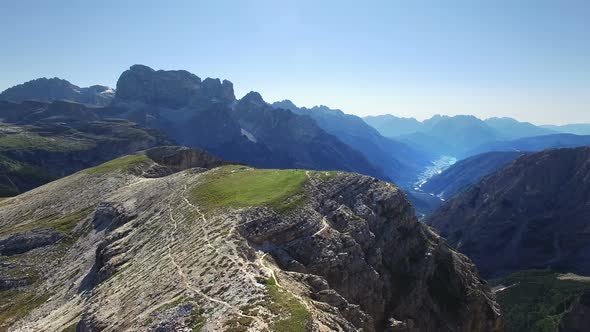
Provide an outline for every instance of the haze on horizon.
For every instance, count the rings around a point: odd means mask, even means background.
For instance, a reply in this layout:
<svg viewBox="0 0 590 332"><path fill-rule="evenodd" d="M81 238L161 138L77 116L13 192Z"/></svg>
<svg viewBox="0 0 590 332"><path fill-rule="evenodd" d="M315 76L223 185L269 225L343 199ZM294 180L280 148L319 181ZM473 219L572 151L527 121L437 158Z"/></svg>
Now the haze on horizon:
<svg viewBox="0 0 590 332"><path fill-rule="evenodd" d="M118 75L132 64L141 63L156 69L185 69L201 77L218 77L233 81L238 98L251 90L259 91L268 102L290 99L299 106L327 105L360 116L390 113L394 115L422 119L438 114L472 114L481 118L507 116L537 124L590 123L590 1L453 1L442 4L438 1L310 1L168 1L122 1L107 0L97 3L70 0L40 1L23 0L0 3L0 25L3 31L3 49L0 55L0 90L39 77L59 77L81 86L96 84L115 86Z"/></svg>

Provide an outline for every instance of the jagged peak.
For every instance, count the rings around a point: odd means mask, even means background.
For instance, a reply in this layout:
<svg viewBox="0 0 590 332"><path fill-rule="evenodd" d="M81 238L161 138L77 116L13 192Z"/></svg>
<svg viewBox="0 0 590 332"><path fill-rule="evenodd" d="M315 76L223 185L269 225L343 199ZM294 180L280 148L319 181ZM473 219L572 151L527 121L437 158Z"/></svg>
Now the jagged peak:
<svg viewBox="0 0 590 332"><path fill-rule="evenodd" d="M285 100L274 102L273 105L274 107L286 109L291 110L295 110L299 108L289 99L283 99Z"/></svg>
<svg viewBox="0 0 590 332"><path fill-rule="evenodd" d="M240 101L240 102L257 104L257 105L261 105L266 103L263 99L259 92L251 91L245 95Z"/></svg>

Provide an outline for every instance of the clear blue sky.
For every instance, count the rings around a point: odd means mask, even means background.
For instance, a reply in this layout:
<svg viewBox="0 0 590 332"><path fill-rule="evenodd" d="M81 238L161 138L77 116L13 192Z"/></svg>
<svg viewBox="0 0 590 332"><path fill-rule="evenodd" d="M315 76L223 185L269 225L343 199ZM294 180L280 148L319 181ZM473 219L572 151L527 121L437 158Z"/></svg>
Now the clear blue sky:
<svg viewBox="0 0 590 332"><path fill-rule="evenodd" d="M299 105L308 106L323 104L359 115L391 113L396 115L423 118L436 114L473 114L481 117L510 116L540 124L549 123L590 122L590 1L544 0L386 1L330 1L310 0L288 1L212 1L146 1L0 0L0 90L37 77L61 77L81 86L100 84L114 86L120 73L132 64L139 63L158 69L186 69L202 77L217 77L232 80L238 98L251 90L259 91L268 102L289 98Z"/></svg>

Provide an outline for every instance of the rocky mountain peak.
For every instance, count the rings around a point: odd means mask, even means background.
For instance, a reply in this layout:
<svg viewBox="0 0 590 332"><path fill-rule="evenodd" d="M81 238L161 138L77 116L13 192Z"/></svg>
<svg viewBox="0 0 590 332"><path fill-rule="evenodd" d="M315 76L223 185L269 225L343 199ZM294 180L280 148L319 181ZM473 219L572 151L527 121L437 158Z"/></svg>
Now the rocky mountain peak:
<svg viewBox="0 0 590 332"><path fill-rule="evenodd" d="M264 105L266 104L259 92L251 91L245 95L239 102L242 104L254 104L259 106Z"/></svg>
<svg viewBox="0 0 590 332"><path fill-rule="evenodd" d="M145 65L139 64L134 64L128 69L131 71L137 73L150 73L155 72L155 70Z"/></svg>
<svg viewBox="0 0 590 332"><path fill-rule="evenodd" d="M294 111L298 110L298 107L290 100L286 99L284 100L276 102L275 102L271 105L275 108L280 108L292 111Z"/></svg>
<svg viewBox="0 0 590 332"><path fill-rule="evenodd" d="M220 102L228 104L235 101L232 84L228 81L221 83L219 79L208 78L203 81L197 76L187 71L181 70L155 70L144 65L133 65L121 75L117 83L117 90L115 98L116 103L141 103L152 106L177 109L188 107L197 107L211 101Z"/></svg>
<svg viewBox="0 0 590 332"><path fill-rule="evenodd" d="M220 81L220 78L206 78L202 83L205 94L213 100L217 100L221 101L225 100L227 101L231 101L235 100L233 85L230 81L226 80Z"/></svg>
<svg viewBox="0 0 590 332"><path fill-rule="evenodd" d="M83 88L73 84L66 80L55 77L53 78L40 78L23 83L7 89L0 94L0 99L16 102L21 102L31 100L46 102L51 102L57 100L66 100L94 106L105 106L111 103L114 96L114 90L106 86L94 85L90 87Z"/></svg>

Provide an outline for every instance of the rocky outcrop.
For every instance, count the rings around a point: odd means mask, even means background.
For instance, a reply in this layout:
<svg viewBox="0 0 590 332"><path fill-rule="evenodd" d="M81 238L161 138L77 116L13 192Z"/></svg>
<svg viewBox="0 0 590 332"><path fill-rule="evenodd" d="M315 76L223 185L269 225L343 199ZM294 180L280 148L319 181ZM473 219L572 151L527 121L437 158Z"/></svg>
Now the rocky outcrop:
<svg viewBox="0 0 590 332"><path fill-rule="evenodd" d="M201 150L197 150L186 147L172 146L163 146L150 149L144 152L146 155L160 166L166 168L165 175L172 174L184 170L192 168L203 168L208 169L228 164L229 163Z"/></svg>
<svg viewBox="0 0 590 332"><path fill-rule="evenodd" d="M25 261L37 263L31 267L41 274L39 280L21 288L22 297L10 299L17 308L31 294L42 294L49 288L52 296L30 306L18 317L9 316L1 325L16 331L41 328L46 331L60 331L70 326L82 331L111 330L165 330L172 325L175 330L322 331L502 331L502 322L494 296L468 259L447 246L446 242L417 220L403 192L391 184L358 174L293 170L258 170L243 166L214 166L212 157L191 159L194 155L181 148L160 148L143 153L154 158L130 168L113 169L122 162L99 167L100 171L80 172L0 203L1 232L17 227L42 227L45 215L59 214L73 217L72 241L45 251L31 251L7 269L14 275ZM146 172L154 167L157 159L179 168L195 167L159 177L145 177ZM39 255L56 247L51 259L41 259ZM230 179L231 188L223 187L225 179Z"/></svg>
<svg viewBox="0 0 590 332"><path fill-rule="evenodd" d="M19 232L0 238L0 255L9 256L23 253L36 248L53 244L61 240L65 236L61 233L51 229L39 228L41 229L36 229L27 231Z"/></svg>
<svg viewBox="0 0 590 332"><path fill-rule="evenodd" d="M318 182L309 188L313 208L303 213L282 217L271 214L242 217L255 220L243 223L239 231L251 242L261 246L266 246L284 269L296 271L298 276L309 288L309 296L316 301L338 308L354 326L365 330L428 331L492 331L501 330L498 307L478 276L474 266L467 258L449 248L444 241L415 219L412 209L402 193L390 185L367 177L341 174L330 180Z"/></svg>
<svg viewBox="0 0 590 332"><path fill-rule="evenodd" d="M427 222L434 227L453 245L472 259L484 276L489 277L503 275L512 271L534 268L548 268L585 275L590 274L590 235L588 231L590 210L590 147L583 148L550 150L523 156L500 171L489 176L439 209Z"/></svg>
<svg viewBox="0 0 590 332"><path fill-rule="evenodd" d="M72 84L66 80L55 78L40 78L7 89L0 94L0 99L15 102L20 102L30 100L34 100L44 102L50 102L58 100L65 100L95 106L106 106L111 102L115 94L114 90L106 86L94 85L86 88L82 88Z"/></svg>

